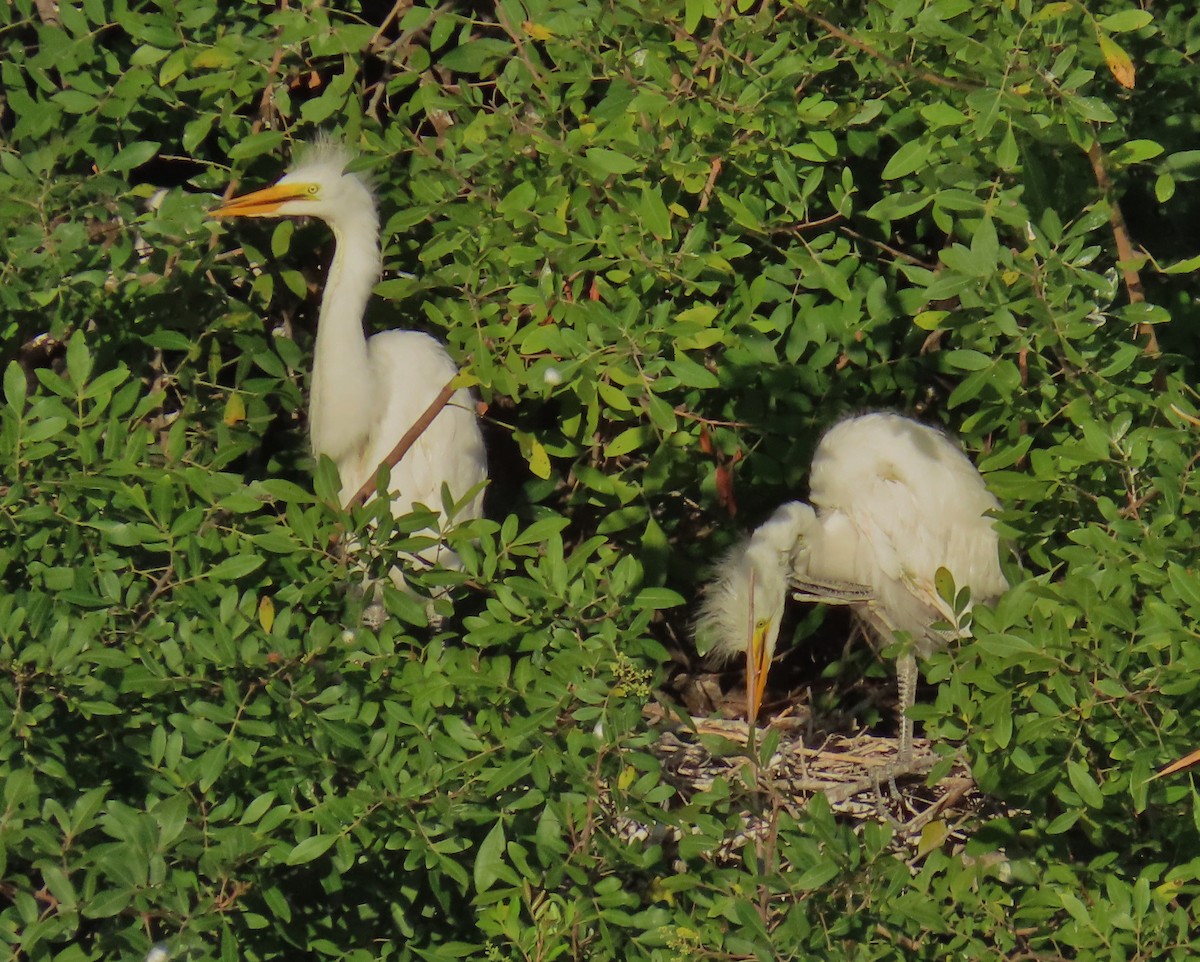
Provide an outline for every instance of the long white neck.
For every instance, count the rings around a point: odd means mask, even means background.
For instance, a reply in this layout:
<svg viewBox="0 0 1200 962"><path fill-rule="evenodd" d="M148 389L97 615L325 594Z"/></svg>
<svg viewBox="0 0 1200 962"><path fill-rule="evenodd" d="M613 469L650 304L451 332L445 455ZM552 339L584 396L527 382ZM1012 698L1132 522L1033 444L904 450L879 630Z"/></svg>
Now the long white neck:
<svg viewBox="0 0 1200 962"><path fill-rule="evenodd" d="M381 269L377 214L368 198L363 206L331 223L335 239L335 252L328 274L320 310L311 387L309 427L313 453L329 455L344 470L346 460L365 448L380 396L368 361L368 346L363 323L366 306Z"/></svg>

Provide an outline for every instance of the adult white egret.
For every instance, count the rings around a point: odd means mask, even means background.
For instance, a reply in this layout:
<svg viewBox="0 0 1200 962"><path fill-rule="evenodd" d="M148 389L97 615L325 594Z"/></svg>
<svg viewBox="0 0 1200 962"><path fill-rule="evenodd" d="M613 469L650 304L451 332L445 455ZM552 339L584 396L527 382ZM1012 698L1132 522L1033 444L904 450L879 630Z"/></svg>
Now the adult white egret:
<svg viewBox="0 0 1200 962"><path fill-rule="evenodd" d="M949 570L958 588L969 587L973 601L991 601L1008 587L999 565L999 542L988 512L999 506L976 469L954 443L938 430L893 413L873 413L842 420L822 438L815 453L810 478L811 504L787 502L743 544L720 563L701 608L696 632L719 658L746 654L749 711L756 718L773 655L789 583L800 592L798 598L850 604L882 648L904 631L912 641L897 666L901 724L900 755L905 760L911 749L912 723L905 713L915 700L916 656L925 657L946 642L947 635L931 626L952 617L933 584L939 567Z"/></svg>
<svg viewBox="0 0 1200 962"><path fill-rule="evenodd" d="M297 163L272 186L231 199L211 213L217 217L317 217L333 229L335 248L320 307L312 376L308 424L313 454L329 456L339 468L342 505L348 505L457 373L457 367L440 342L421 332L391 330L365 336L364 312L382 266L377 205L371 188L360 174L345 172L354 155L337 143L321 141L300 151ZM391 470L392 511L397 517L410 512L417 503L441 511L443 484L458 507L455 521L482 515L482 484L487 478L485 449L470 392L460 387ZM445 548L420 553L424 561L454 568L458 557Z"/></svg>

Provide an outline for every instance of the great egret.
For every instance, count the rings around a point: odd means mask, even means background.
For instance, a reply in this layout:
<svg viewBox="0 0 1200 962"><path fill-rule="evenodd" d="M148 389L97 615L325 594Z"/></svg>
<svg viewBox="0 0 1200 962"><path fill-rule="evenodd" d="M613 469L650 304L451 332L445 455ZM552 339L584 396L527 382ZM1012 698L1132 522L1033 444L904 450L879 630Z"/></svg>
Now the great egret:
<svg viewBox="0 0 1200 962"><path fill-rule="evenodd" d="M308 425L313 454L329 456L339 468L342 505L348 505L457 373L456 365L439 341L421 332L390 330L366 337L363 314L382 267L377 204L368 183L358 174L345 172L354 155L335 142L321 141L301 151L296 165L272 186L231 199L211 213L217 217L315 217L324 221L334 233L335 247L320 308L312 375ZM444 484L457 505L456 521L482 516L482 484L487 478L485 449L470 392L460 387L390 471L391 508L396 517L410 512L417 503L440 511ZM459 559L447 549L434 549L420 554L423 561L456 568Z"/></svg>
<svg viewBox="0 0 1200 962"><path fill-rule="evenodd" d="M988 512L999 506L976 469L955 444L935 429L893 413L873 413L842 420L822 438L815 453L810 478L811 504L788 502L719 564L700 611L696 632L718 658L746 654L750 720L757 716L790 582L802 599L850 604L882 648L904 631L912 641L897 667L901 722L900 757L906 759L911 749L912 723L905 713L915 700L916 656L925 657L946 642L947 635L931 626L953 616L933 585L938 568L948 569L958 588L969 587L973 601L991 601L1008 587L1000 568L998 539Z"/></svg>

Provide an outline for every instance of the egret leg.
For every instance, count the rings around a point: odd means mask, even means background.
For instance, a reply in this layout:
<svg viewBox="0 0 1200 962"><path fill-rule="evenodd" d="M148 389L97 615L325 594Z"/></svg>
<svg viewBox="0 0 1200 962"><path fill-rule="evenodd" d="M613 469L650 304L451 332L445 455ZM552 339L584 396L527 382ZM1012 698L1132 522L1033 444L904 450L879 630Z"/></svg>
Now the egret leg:
<svg viewBox="0 0 1200 962"><path fill-rule="evenodd" d="M911 765L912 755L913 723L907 712L915 703L917 672L915 655L909 652L900 656L897 663L897 674L899 725L900 729L897 768L902 771Z"/></svg>
<svg viewBox="0 0 1200 962"><path fill-rule="evenodd" d="M899 800L903 798L896 784L896 777L910 774L914 771L913 748L913 723L907 712L915 702L917 671L915 655L909 652L900 656L897 662L897 674L899 729L899 745L896 758L887 768L885 772L889 789L892 797Z"/></svg>

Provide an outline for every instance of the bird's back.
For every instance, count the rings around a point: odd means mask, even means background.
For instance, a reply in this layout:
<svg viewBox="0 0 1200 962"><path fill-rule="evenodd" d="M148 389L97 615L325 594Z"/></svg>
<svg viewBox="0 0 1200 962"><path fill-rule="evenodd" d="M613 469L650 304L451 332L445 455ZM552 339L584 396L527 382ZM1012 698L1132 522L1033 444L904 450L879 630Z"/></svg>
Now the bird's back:
<svg viewBox="0 0 1200 962"><path fill-rule="evenodd" d="M987 512L999 506L973 465L956 445L935 429L895 414L874 413L848 419L833 427L821 440L814 457L810 482L812 502L821 520L821 544L812 550L813 572L825 577L871 585L890 627L921 636L938 616L932 582L939 566L949 569L959 587L970 585L974 601L986 601L999 595L1008 586L1000 570L997 534Z"/></svg>

